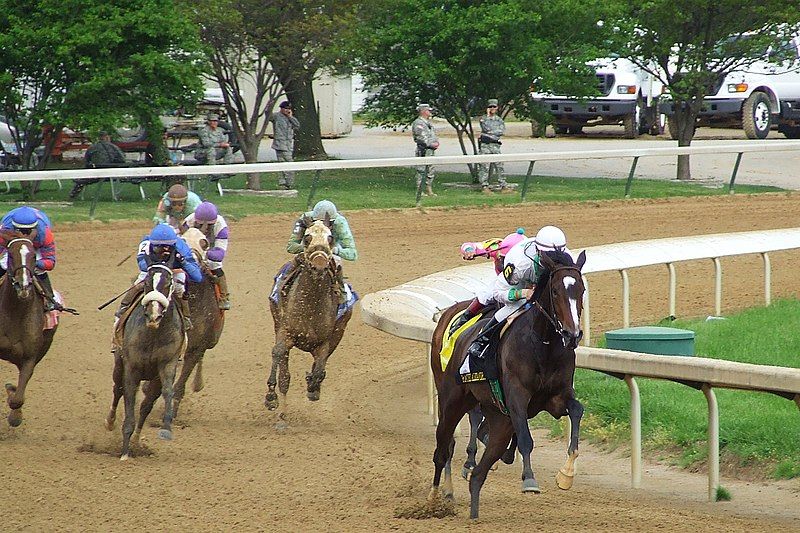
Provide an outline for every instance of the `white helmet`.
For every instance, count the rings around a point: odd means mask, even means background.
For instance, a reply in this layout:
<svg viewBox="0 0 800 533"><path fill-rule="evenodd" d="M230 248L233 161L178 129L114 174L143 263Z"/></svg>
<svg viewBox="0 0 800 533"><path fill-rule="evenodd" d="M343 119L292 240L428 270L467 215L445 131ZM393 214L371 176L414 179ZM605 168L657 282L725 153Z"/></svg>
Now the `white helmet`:
<svg viewBox="0 0 800 533"><path fill-rule="evenodd" d="M554 226L543 226L538 232L534 240L534 242L538 250L543 251L564 250L566 247L566 238L564 232L560 229Z"/></svg>
<svg viewBox="0 0 800 533"><path fill-rule="evenodd" d="M327 200L320 200L314 207L312 213L312 217L316 220L323 220L327 213L329 220L333 221L338 215L337 209L335 205L331 201Z"/></svg>

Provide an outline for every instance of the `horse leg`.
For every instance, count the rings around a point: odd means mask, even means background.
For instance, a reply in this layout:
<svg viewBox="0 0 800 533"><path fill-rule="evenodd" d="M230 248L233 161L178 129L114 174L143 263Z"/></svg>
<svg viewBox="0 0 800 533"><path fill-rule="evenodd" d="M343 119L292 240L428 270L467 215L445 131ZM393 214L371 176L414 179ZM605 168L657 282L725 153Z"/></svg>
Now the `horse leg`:
<svg viewBox="0 0 800 533"><path fill-rule="evenodd" d="M466 446L467 458L462 469L462 476L465 480L469 480L469 476L472 470L477 464L476 460L477 448L477 435L478 429L483 419L483 415L479 406L477 406L469 411L470 433L468 445Z"/></svg>
<svg viewBox="0 0 800 533"><path fill-rule="evenodd" d="M11 410L7 418L8 424L13 427L19 426L22 421L22 407L24 403L24 396L28 381L31 377L37 361L32 358L24 361L19 367L18 384L16 387L10 384L6 384L7 402Z"/></svg>
<svg viewBox="0 0 800 533"><path fill-rule="evenodd" d="M173 385L175 378L177 359L162 365L159 369L159 373L161 384L161 392L164 400L165 406L164 414L161 428L158 433L159 438L166 440L172 440L172 435L171 426L173 419L173 402L174 390Z"/></svg>
<svg viewBox="0 0 800 533"><path fill-rule="evenodd" d="M115 354L115 360L113 372L113 383L112 392L113 396L110 410L105 421L105 426L108 431L112 431L114 428L118 403L124 392L124 369L123 360L119 350Z"/></svg>
<svg viewBox="0 0 800 533"><path fill-rule="evenodd" d="M311 372L306 374L307 388L307 396L310 401L318 401L320 397L321 385L326 376L325 367L330 354L330 345L327 341L311 352L314 359Z"/></svg>
<svg viewBox="0 0 800 533"><path fill-rule="evenodd" d="M276 429L285 429L287 426L286 420L288 405L287 395L291 377L289 371L289 349L288 347L279 362L279 366L278 387L280 395L280 405L278 411L279 421L276 425Z"/></svg>
<svg viewBox="0 0 800 533"><path fill-rule="evenodd" d="M511 421L517 440L517 446L523 459L522 484L522 492L527 492L540 493L541 491L536 480L531 466L530 457L534 447L534 442L528 426L527 415L527 411L530 398L530 394L518 388L512 394L508 394L508 408ZM511 387L505 389L511 391ZM507 440L504 444L508 444Z"/></svg>
<svg viewBox="0 0 800 533"><path fill-rule="evenodd" d="M579 433L580 425L584 409L581 403L577 399L571 398L567 401L567 409L570 420L571 426L570 440L568 448L568 457L565 464L556 475L556 479L558 487L564 490L569 490L573 484L575 472L575 462L578 456Z"/></svg>
<svg viewBox="0 0 800 533"><path fill-rule="evenodd" d="M470 493L470 518L475 519L479 517L479 506L480 492L490 469L505 452L514 430L509 419L492 406L483 410L489 425L489 440L486 448L479 462L472 472L469 483Z"/></svg>
<svg viewBox="0 0 800 533"><path fill-rule="evenodd" d="M138 444L141 432L147 418L151 412L155 402L160 394L162 385L158 376L142 386L143 393L143 397L140 408L139 419L131 440L134 445Z"/></svg>
<svg viewBox="0 0 800 533"><path fill-rule="evenodd" d="M125 413L122 430L123 438L122 450L120 459L124 461L129 459L130 444L130 440L134 430L135 420L135 405L136 395L139 387L140 379L139 375L134 373L129 367L124 372L124 393L123 391Z"/></svg>
<svg viewBox="0 0 800 533"><path fill-rule="evenodd" d="M272 351L272 365L270 375L268 381L268 391L265 397L265 406L270 410L274 410L279 406L278 397L275 389L277 384L278 368L281 362L285 357L288 358L288 354L290 347L287 347L287 340L285 334L281 332L276 332L276 341Z"/></svg>
<svg viewBox="0 0 800 533"><path fill-rule="evenodd" d="M442 496L446 499L453 501L454 499L454 492L452 480L451 465L455 447L455 439L451 438L450 447L448 453L448 458L444 470L444 479L442 491Z"/></svg>
<svg viewBox="0 0 800 533"><path fill-rule="evenodd" d="M197 366L200 360L200 356L198 352L193 351L191 352L187 351L184 355L183 359L183 363L180 375L175 383L174 388L173 418L177 418L180 404L185 394L185 388L187 380L196 366L200 372L200 366Z"/></svg>
<svg viewBox="0 0 800 533"><path fill-rule="evenodd" d="M451 393L448 398L440 394L439 399L439 406L440 418L436 431L436 447L433 457L435 471L432 486L428 498L431 501L438 499L442 472L445 471L445 485L442 494L447 498L453 498L453 492L452 481L448 466L451 461L455 444L454 437L455 428L464 415L472 407L467 396L463 394L456 395Z"/></svg>
<svg viewBox="0 0 800 533"><path fill-rule="evenodd" d="M203 371L203 352L198 359L194 376L192 387L192 392L200 392L204 388ZM177 417L177 410L176 415Z"/></svg>
<svg viewBox="0 0 800 533"><path fill-rule="evenodd" d="M501 459L504 463L510 465L514 463L517 444L517 439L516 434L514 434L508 447Z"/></svg>

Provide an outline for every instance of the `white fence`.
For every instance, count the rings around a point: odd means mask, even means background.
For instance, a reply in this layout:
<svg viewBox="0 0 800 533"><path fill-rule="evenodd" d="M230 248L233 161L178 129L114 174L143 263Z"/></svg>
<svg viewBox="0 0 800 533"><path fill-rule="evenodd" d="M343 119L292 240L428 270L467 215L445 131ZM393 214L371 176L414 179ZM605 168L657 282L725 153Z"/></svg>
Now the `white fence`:
<svg viewBox="0 0 800 533"><path fill-rule="evenodd" d="M730 388L773 393L794 401L800 409L800 369L755 365L702 358L675 357L582 347L577 350L576 364L580 367L604 372L625 380L631 395L631 465L632 487L639 487L641 479L641 410L636 376L670 380L702 390L708 402L709 416L708 435L709 457L709 499L713 501L719 484L719 419L717 403L713 388ZM622 243L587 248L587 262L583 269L586 286L583 320L587 341L590 328L590 301L587 274L617 270L621 273L623 288L623 321L627 327L629 320L629 295L627 271L632 268L660 264L667 265L670 278L670 311L674 315L676 282L675 262L710 258L715 263L715 311L720 315L722 257L746 254L759 254L764 258L765 300L769 304L771 268L768 252L800 248L800 228L781 230L748 232ZM480 288L494 279L493 265L485 263L457 268L423 277L399 286L367 295L362 300L362 318L365 323L397 336L427 343L429 356L431 337L440 313L455 302L472 298ZM429 372L429 412L436 421L435 394L432 377Z"/></svg>

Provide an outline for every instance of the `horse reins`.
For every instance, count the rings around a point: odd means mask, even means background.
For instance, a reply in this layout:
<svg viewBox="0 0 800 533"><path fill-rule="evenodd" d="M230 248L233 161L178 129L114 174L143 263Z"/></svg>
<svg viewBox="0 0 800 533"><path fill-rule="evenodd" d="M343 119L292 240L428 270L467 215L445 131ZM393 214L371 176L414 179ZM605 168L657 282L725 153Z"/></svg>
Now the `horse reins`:
<svg viewBox="0 0 800 533"><path fill-rule="evenodd" d="M552 279L553 275L557 272L565 270L569 270L577 272L579 278L580 276L580 270L575 266L569 266L563 265L551 271L549 280L548 281L548 285L550 300L551 312L548 312L537 300L533 303L553 326L557 334L563 338L564 328L560 321L553 318L554 313L551 307L554 307L554 303Z"/></svg>

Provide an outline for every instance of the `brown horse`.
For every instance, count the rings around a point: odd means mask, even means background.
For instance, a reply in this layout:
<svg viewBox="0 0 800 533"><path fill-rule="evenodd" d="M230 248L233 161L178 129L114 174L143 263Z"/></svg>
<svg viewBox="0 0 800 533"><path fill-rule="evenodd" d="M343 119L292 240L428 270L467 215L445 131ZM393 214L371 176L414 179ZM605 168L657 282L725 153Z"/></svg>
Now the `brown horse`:
<svg viewBox="0 0 800 533"><path fill-rule="evenodd" d="M165 403L164 417L158 436L165 440L172 440L171 424L173 417L173 386L178 360L186 348L186 338L182 318L172 297L174 283L172 270L164 265L156 264L149 267L144 283L144 294L139 304L135 304L124 326L124 335L120 348L115 353L114 381L112 405L106 421L106 429L113 430L118 402L124 396L125 415L122 429L123 439L121 460L128 460L131 441L137 443L144 423L159 395L163 396ZM138 423L134 434L136 397L141 381L148 381L143 388L144 393Z"/></svg>
<svg viewBox="0 0 800 533"><path fill-rule="evenodd" d="M178 416L178 408L184 396L186 383L193 370L196 369L192 390L198 392L203 389L202 366L204 353L217 345L224 327L224 312L219 309L216 292L217 286L205 264L208 241L199 229L189 228L182 236L189 246L196 260L204 272L203 280L198 284L187 280L187 292L193 324L193 328L187 332L188 342L181 371L174 388L174 417Z"/></svg>
<svg viewBox="0 0 800 533"><path fill-rule="evenodd" d="M6 384L7 402L11 410L7 418L9 424L14 428L22 423L22 407L24 403L26 388L36 365L49 350L56 331L56 327L45 330L45 307L34 275L36 255L32 241L26 238L18 237L10 240L6 246L8 253L7 273L0 279L0 359L8 361L17 366L19 372L18 385Z"/></svg>
<svg viewBox="0 0 800 533"><path fill-rule="evenodd" d="M306 374L308 400L319 400L321 385L326 376L325 369L328 358L340 343L353 309L349 309L337 319L339 296L337 277L339 267L335 263L332 252L333 240L327 217L325 221L316 221L306 229L303 240L305 250L296 256L294 269L278 288L281 294L278 303L270 299L270 306L273 317L276 339L272 352L272 365L265 402L267 409L274 410L280 406L279 418L284 421L286 411L286 396L290 380L288 365L288 355L291 348L296 347L312 354L314 361L311 372ZM281 396L279 403L275 389L278 382ZM280 380L275 378L280 366Z"/></svg>
<svg viewBox="0 0 800 533"><path fill-rule="evenodd" d="M441 475L445 471L444 497L452 497L452 483L449 466L454 448L453 434L456 425L467 412L479 404L489 426L489 441L483 456L470 477L471 518L478 518L480 490L492 465L505 454L514 434L523 460L522 490L526 492L540 492L530 464L533 442L527 420L542 411L547 411L556 419L568 414L571 424L567 461L556 477L558 486L563 489L571 488L574 475L574 466L578 453L579 428L584 406L575 398L573 386L575 363L575 349L582 335L580 320L584 287L580 270L585 262L585 253L581 253L576 263L564 252L546 252L541 255L544 271L537 281L537 289L526 309L510 323L497 348L498 367L509 416L504 415L494 404L487 382L461 384L458 372L470 344L478 334L484 322L478 322L457 340L453 356L437 383L440 420L436 433L437 444L434 456L435 471L430 497L438 497Z"/></svg>

